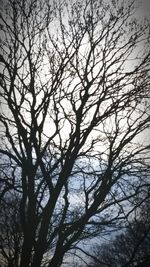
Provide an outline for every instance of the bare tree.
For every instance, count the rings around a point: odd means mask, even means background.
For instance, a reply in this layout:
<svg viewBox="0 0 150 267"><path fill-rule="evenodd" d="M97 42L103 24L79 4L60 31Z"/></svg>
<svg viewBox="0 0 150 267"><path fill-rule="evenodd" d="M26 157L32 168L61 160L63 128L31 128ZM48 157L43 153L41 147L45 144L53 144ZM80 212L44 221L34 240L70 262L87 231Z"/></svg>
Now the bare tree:
<svg viewBox="0 0 150 267"><path fill-rule="evenodd" d="M106 266L115 267L131 267L133 266L138 267L142 266L147 267L150 265L150 221L149 210L150 200L148 195L143 203L142 201L141 205L134 210L134 216L128 220L128 223L125 229L122 230L120 234L116 235L116 237L108 241L103 244L95 246L93 250L93 261L92 259L93 264L88 265L94 267Z"/></svg>
<svg viewBox="0 0 150 267"><path fill-rule="evenodd" d="M132 2L92 0L78 1L7 0L1 1L0 26L1 35L0 54L0 63L1 67L0 80L1 91L0 95L1 107L0 123L1 127L0 137L1 141L0 153L1 175L1 200L10 189L16 191L21 196L20 205L20 218L23 236L20 267L60 266L66 253L74 249L81 240L92 237L103 231L107 225L112 224L127 217L132 211L131 205L134 197L140 193L148 185L149 159L149 152L150 146L146 138L150 124L149 105L149 65L150 61L149 40L149 26L147 22L137 22L133 14L134 6Z"/></svg>
<svg viewBox="0 0 150 267"><path fill-rule="evenodd" d="M0 213L0 266L13 267L17 267L19 266L21 251L23 237L20 224L19 215L19 198L17 195L11 194L9 191L9 195L6 194L2 201Z"/></svg>

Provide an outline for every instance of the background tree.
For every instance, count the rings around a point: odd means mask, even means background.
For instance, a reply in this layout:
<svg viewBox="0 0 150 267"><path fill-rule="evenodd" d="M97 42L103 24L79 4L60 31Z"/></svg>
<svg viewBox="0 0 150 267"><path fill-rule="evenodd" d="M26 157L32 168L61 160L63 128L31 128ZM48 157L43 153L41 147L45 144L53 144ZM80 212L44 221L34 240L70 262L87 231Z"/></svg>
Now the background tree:
<svg viewBox="0 0 150 267"><path fill-rule="evenodd" d="M95 247L93 255L93 264L89 265L95 267L106 266L115 267L128 267L132 266L139 267L148 267L150 264L150 221L149 210L150 200L148 195L145 200L141 205L134 210L134 217L130 220L129 220L127 225L125 229L121 231L121 233L115 237L101 245ZM103 262L101 263L97 261Z"/></svg>
<svg viewBox="0 0 150 267"><path fill-rule="evenodd" d="M1 176L1 200L11 191L18 192L20 201L19 208L20 222L23 235L19 267L60 266L66 253L78 247L79 242L95 236L99 233L103 234L105 227L120 221L127 217L133 210L132 203L134 199L148 184L147 178L149 170L149 152L150 146L146 135L150 124L149 105L149 65L150 61L149 40L149 25L146 21L142 24L137 22L133 15L134 2L112 1L107 2L100 0L71 1L13 0L1 1L0 26L1 36L0 51L0 63L1 67L0 80L1 90L0 94L1 108L0 122L1 130L0 134L1 142L0 152Z"/></svg>
<svg viewBox="0 0 150 267"><path fill-rule="evenodd" d="M0 266L9 267L15 267L19 266L21 252L22 240L22 234L19 217L19 201L18 196L10 193L3 198L1 205L0 216Z"/></svg>

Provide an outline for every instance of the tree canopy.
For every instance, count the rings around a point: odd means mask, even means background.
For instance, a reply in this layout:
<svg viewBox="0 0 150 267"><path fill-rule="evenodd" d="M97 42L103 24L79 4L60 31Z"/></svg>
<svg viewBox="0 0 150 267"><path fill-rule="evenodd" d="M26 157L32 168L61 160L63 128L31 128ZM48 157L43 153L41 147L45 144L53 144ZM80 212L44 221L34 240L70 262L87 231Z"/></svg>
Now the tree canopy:
<svg viewBox="0 0 150 267"><path fill-rule="evenodd" d="M69 1L31 0L8 0L1 1L0 12L0 139L0 204L13 193L18 197L19 226L21 230L21 240L19 250L19 260L11 266L20 267L60 267L67 253L79 248L82 241L98 235L102 235L106 227L118 224L129 216L135 208L134 199L149 187L150 149L148 134L150 123L149 87L150 83L149 76L150 53L149 44L150 33L149 24L146 20L142 22L137 20L134 14L134 2L117 0L108 1L100 0Z"/></svg>

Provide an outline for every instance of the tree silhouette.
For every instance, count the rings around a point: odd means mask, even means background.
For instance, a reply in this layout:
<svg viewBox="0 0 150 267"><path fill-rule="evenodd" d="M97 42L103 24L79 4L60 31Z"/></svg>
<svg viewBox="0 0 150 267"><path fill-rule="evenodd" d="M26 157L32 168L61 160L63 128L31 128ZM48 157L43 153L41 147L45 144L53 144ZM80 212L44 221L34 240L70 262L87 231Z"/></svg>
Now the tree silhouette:
<svg viewBox="0 0 150 267"><path fill-rule="evenodd" d="M1 204L0 217L0 266L9 267L15 267L19 266L21 251L21 249L23 237L20 224L19 215L19 197L16 195L9 193L9 195L5 195L5 199L4 197Z"/></svg>
<svg viewBox="0 0 150 267"><path fill-rule="evenodd" d="M148 184L146 178L149 171L149 144L146 138L150 122L149 109L149 63L150 59L149 42L149 26L146 20L143 24L137 22L133 15L134 5L131 1L124 3L117 1L110 2L90 0L78 1L7 0L1 1L0 26L1 35L0 52L0 84L1 88L0 97L1 107L0 124L1 128L0 135L1 140L0 153L0 181L1 185L0 194L1 201L10 191L18 192L20 199L19 210L20 222L23 235L19 267L61 266L66 253L76 248L79 242L102 233L106 226L114 223L127 217L133 210L132 203L134 199Z"/></svg>
<svg viewBox="0 0 150 267"><path fill-rule="evenodd" d="M114 267L128 267L132 266L139 267L143 267L141 266L148 267L150 264L150 221L149 210L150 200L147 196L146 199L135 211L134 217L129 221L127 226L125 230L124 230L111 241L101 245L95 247L94 252L93 259L93 264L88 266L95 267L107 266ZM98 263L100 259L103 264Z"/></svg>

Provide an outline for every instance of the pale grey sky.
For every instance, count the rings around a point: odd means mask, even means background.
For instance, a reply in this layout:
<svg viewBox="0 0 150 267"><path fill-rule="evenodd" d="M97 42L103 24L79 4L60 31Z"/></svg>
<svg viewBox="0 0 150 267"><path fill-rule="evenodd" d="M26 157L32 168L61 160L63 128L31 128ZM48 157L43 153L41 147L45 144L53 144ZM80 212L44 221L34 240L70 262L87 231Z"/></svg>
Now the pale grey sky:
<svg viewBox="0 0 150 267"><path fill-rule="evenodd" d="M138 12L140 16L150 18L150 0L136 0L137 4L139 7L139 11Z"/></svg>

